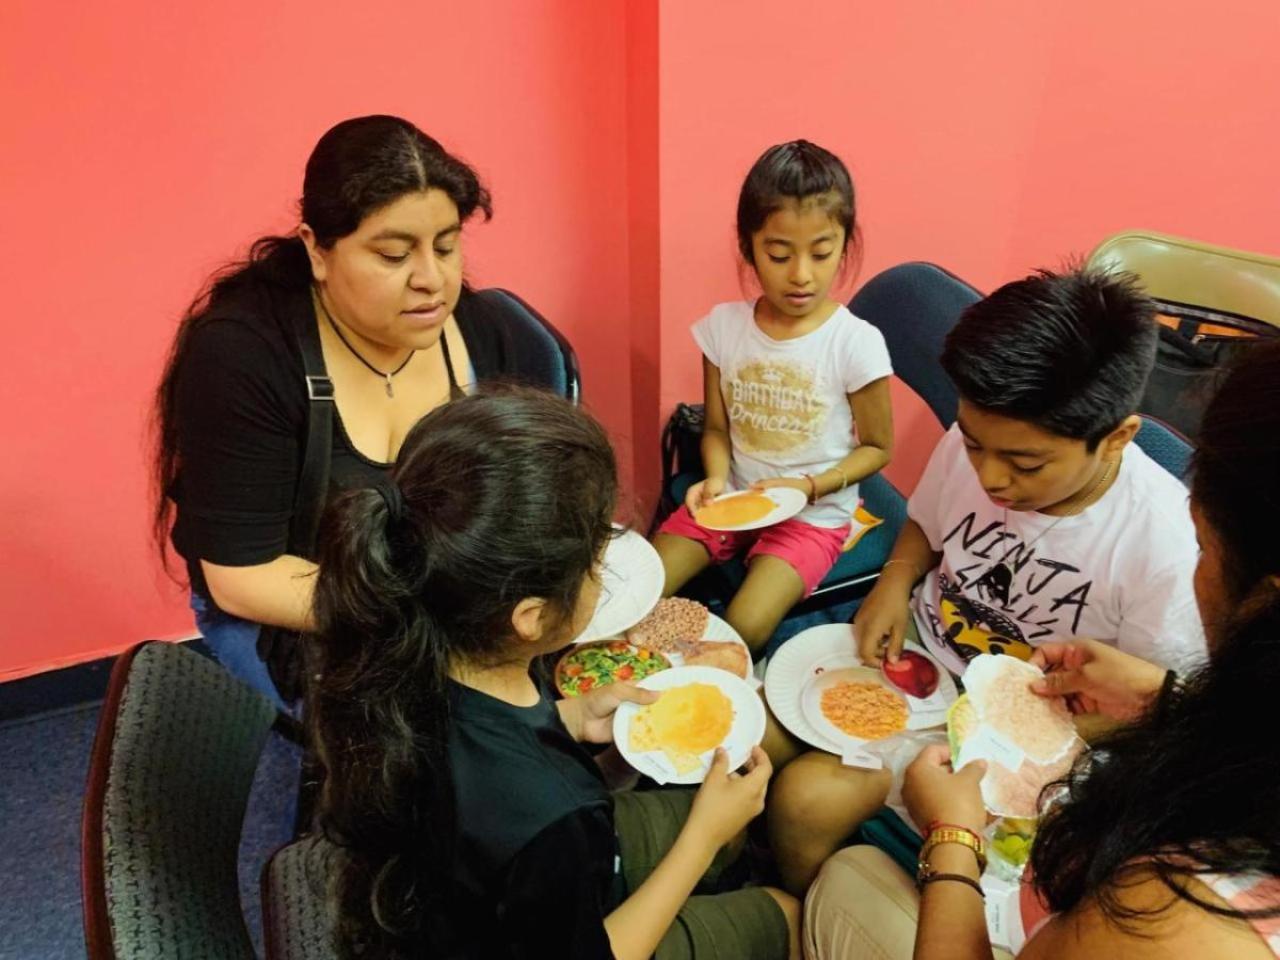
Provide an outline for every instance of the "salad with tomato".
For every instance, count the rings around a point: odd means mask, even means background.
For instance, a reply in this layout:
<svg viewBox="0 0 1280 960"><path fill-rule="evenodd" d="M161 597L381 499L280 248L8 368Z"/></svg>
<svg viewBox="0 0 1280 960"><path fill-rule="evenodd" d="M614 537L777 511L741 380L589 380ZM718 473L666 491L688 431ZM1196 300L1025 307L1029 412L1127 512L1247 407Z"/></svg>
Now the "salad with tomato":
<svg viewBox="0 0 1280 960"><path fill-rule="evenodd" d="M557 665L555 677L557 689L565 697L577 696L618 681L637 681L672 666L669 659L661 653L640 648L624 640L612 639L575 646L565 653Z"/></svg>

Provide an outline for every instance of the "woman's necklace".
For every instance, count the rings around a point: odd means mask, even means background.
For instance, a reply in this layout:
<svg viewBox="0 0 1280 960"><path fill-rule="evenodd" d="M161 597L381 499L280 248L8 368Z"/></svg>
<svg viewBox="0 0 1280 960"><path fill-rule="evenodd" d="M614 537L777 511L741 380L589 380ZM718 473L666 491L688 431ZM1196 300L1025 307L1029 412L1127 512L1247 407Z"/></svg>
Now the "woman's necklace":
<svg viewBox="0 0 1280 960"><path fill-rule="evenodd" d="M1007 604L1014 573L1006 561L1017 547L1010 546L1001 558L976 581L976 585L984 586L992 596L1002 604ZM1032 541L1021 548L1024 553L1029 552L1036 543L1055 528L1059 522L1069 517L1078 515L1094 503L1099 492L1109 479L1115 461L1108 461L1104 471L1079 506L1066 513L1060 515L1046 528L1039 533ZM1002 532L1007 534L1007 519L1008 511L1005 507L1002 522Z"/></svg>
<svg viewBox="0 0 1280 960"><path fill-rule="evenodd" d="M416 350L410 352L403 362L395 369L388 372L380 370L363 357L347 339L327 309L321 297L317 291L315 299L334 332L343 344L362 364L376 375L385 379L385 387L388 398L394 398L392 378L403 370L412 359L415 354Z"/></svg>

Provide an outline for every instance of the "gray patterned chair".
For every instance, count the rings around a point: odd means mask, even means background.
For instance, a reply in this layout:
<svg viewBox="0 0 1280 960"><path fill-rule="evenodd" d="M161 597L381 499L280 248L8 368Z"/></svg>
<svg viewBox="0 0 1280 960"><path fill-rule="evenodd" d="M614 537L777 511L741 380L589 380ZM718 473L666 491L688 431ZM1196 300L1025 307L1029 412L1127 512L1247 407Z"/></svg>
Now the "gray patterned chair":
<svg viewBox="0 0 1280 960"><path fill-rule="evenodd" d="M333 960L336 956L333 941L334 919L326 896L329 878L333 872L331 865L336 848L319 837L308 837L278 849L264 866L261 878L263 911L264 945L267 960Z"/></svg>
<svg viewBox="0 0 1280 960"><path fill-rule="evenodd" d="M177 644L148 641L122 654L114 667L92 751L82 822L82 887L86 942L89 960L187 960L250 960L256 956L240 905L237 862L242 823L259 756L273 728L295 740L298 728L266 699L193 650Z"/></svg>

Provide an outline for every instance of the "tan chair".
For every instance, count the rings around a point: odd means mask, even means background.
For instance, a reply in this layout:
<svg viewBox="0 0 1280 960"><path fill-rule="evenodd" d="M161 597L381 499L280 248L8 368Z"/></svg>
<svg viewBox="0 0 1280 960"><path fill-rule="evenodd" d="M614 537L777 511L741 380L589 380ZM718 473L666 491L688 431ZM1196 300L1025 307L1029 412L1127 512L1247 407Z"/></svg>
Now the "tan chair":
<svg viewBox="0 0 1280 960"><path fill-rule="evenodd" d="M1113 236L1094 249L1087 262L1089 266L1134 273L1159 306L1160 338L1155 365L1138 409L1194 441L1204 409L1223 370L1243 351L1263 340L1280 337L1280 259L1206 244L1182 238L1141 231L1130 231Z"/></svg>
<svg viewBox="0 0 1280 960"><path fill-rule="evenodd" d="M1120 269L1136 274L1152 296L1164 301L1209 309L1261 321L1280 328L1280 259L1152 232L1129 231L1114 235L1099 245L1089 256L1088 265Z"/></svg>

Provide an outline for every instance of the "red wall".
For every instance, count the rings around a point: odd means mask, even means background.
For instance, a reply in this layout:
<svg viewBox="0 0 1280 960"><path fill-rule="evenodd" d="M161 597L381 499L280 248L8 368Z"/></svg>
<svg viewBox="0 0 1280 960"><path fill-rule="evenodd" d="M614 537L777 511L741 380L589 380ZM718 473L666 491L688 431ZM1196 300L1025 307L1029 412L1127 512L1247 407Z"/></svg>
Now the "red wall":
<svg viewBox="0 0 1280 960"><path fill-rule="evenodd" d="M904 260L934 260L983 289L1090 249L1112 232L1142 227L1280 255L1280 123L1280 5L1273 0L1223 0L1210 6L1190 0L1078 0L1072 3L1029 3L1022 0L867 2L736 0L728 17L720 5L663 0L660 47L661 109L662 411L701 392L698 353L686 330L713 303L741 295L734 259L733 221L737 190L753 159L769 144L802 136L835 150L850 166L857 184L866 243L862 279ZM912 487L938 429L921 404L909 405L896 393L899 452L887 475Z"/></svg>
<svg viewBox="0 0 1280 960"><path fill-rule="evenodd" d="M467 236L468 273L479 285L500 284L520 292L568 334L581 354L587 400L619 437L630 433L630 364L616 332L627 327L627 260L610 240L626 236L625 179L624 3L541 0L450 4L313 2L181 4L127 0L114 4L11 0L0 15L0 86L5 107L0 133L0 208L6 211L0 273L5 374L0 380L5 446L1 470L0 679L118 648L145 637L191 633L183 594L158 574L146 533L144 421L165 350L180 312L209 272L261 232L291 228L305 158L318 136L337 119L375 111L403 114L473 162L494 189L496 218Z"/></svg>
<svg viewBox="0 0 1280 960"><path fill-rule="evenodd" d="M264 231L289 229L307 150L337 118L378 111L404 114L473 162L494 188L498 217L467 236L471 279L517 289L571 336L583 360L587 400L610 428L637 495L647 501L656 486L656 429L675 401L699 396L698 356L686 330L712 303L739 295L732 228L736 188L764 145L802 135L835 149L850 163L859 186L866 245L863 278L902 259L934 259L983 288L1091 247L1109 233L1137 225L1280 255L1280 196L1273 173L1280 147L1276 117L1280 8L1273 0L1223 0L1209 9L1186 0L1036 4L1020 0L867 2L630 0L487 0L445 5L230 0L210 7L129 0L110 6L10 0L0 12L0 209L5 210L0 323L8 363L0 388L6 457L0 472L0 679L114 650L144 637L190 633L183 594L159 575L146 534L144 423L162 358L181 310L209 271ZM938 430L926 413L898 396L899 454L889 476L910 487Z"/></svg>

